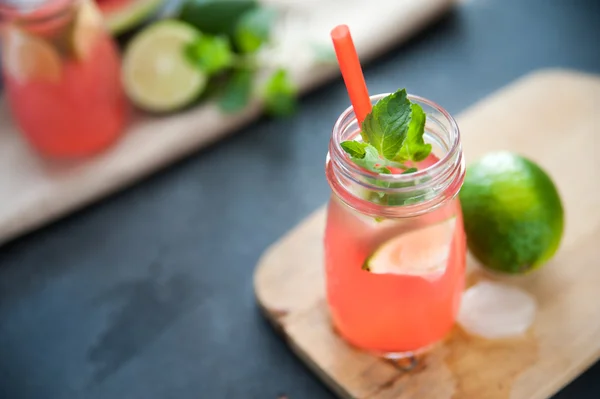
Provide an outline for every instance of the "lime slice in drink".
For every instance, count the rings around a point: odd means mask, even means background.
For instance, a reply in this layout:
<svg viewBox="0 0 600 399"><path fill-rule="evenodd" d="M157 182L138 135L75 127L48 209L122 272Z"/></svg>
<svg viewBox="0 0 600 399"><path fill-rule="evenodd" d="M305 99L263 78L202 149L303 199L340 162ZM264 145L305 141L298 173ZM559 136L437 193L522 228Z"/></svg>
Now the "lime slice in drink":
<svg viewBox="0 0 600 399"><path fill-rule="evenodd" d="M447 220L399 235L383 243L365 262L363 269L375 274L417 275L426 278L435 278L444 272L446 268L456 225L456 217L452 217Z"/></svg>
<svg viewBox="0 0 600 399"><path fill-rule="evenodd" d="M139 107L147 111L158 112L174 111L190 104L203 92L207 83L207 76L187 60L184 51L186 45L196 40L202 34L193 27L183 22L172 20L165 20L156 23L141 31L129 44L124 55L122 72L125 89L130 99Z"/></svg>
<svg viewBox="0 0 600 399"><path fill-rule="evenodd" d="M471 251L484 267L506 273L524 273L539 267L552 257L558 248L562 237L564 221L563 209L559 193L549 176L535 163L517 154L503 151L488 154L468 167L464 184L460 193L460 199L463 210L468 245Z"/></svg>
<svg viewBox="0 0 600 399"><path fill-rule="evenodd" d="M53 83L60 81L62 73L62 65L59 53L51 44L42 39L31 35L15 27L7 27L5 42L6 44L3 62L8 76L20 82L33 81L41 81Z"/></svg>

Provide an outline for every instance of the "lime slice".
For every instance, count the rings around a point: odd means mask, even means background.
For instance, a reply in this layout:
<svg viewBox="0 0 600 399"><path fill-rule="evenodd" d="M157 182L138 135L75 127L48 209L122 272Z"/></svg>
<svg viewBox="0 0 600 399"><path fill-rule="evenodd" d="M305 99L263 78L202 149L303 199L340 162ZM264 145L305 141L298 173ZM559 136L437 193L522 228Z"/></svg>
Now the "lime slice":
<svg viewBox="0 0 600 399"><path fill-rule="evenodd" d="M460 193L460 199L463 210L468 245L471 251L484 267L500 272L516 274L531 271L541 266L551 258L559 247L564 227L564 213L559 193L549 176L535 163L515 153L503 151L488 154L468 167L464 184Z"/></svg>
<svg viewBox="0 0 600 399"><path fill-rule="evenodd" d="M185 46L198 38L201 33L191 26L183 22L172 20L165 20L156 23L141 31L130 43L125 52L123 60L123 78L125 89L130 99L139 107L147 111L160 112L173 111L181 108L193 102L205 89L207 82L207 76L187 60L184 53Z"/></svg>
<svg viewBox="0 0 600 399"><path fill-rule="evenodd" d="M82 60L86 59L88 57L92 50L96 40L103 30L103 19L101 14L93 2L89 1L83 1L77 11L72 32L71 41L73 52L76 58Z"/></svg>
<svg viewBox="0 0 600 399"><path fill-rule="evenodd" d="M427 278L440 276L445 270L447 265L456 224L456 216L447 220L399 235L383 243L365 262L363 269L375 274L417 275Z"/></svg>
<svg viewBox="0 0 600 399"><path fill-rule="evenodd" d="M6 50L3 61L7 74L11 77L20 82L33 81L43 81L52 83L56 83L60 81L62 73L62 65L59 53L52 45L40 38L35 37L15 27L8 27L6 33L5 41L6 45Z"/></svg>

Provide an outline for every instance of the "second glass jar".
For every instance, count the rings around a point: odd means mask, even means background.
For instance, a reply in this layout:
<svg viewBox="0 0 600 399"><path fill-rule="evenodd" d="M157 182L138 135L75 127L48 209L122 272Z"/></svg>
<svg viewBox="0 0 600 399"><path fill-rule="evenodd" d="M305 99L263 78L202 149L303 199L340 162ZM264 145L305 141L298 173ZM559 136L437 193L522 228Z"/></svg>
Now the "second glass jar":
<svg viewBox="0 0 600 399"><path fill-rule="evenodd" d="M122 132L128 116L128 104L121 84L120 73L120 59L116 44L105 29L101 14L92 0L47 0L24 3L17 7L0 5L0 36L2 47L2 66L8 101L14 120L30 144L43 155L55 158L76 158L91 155L104 149L118 139Z"/></svg>

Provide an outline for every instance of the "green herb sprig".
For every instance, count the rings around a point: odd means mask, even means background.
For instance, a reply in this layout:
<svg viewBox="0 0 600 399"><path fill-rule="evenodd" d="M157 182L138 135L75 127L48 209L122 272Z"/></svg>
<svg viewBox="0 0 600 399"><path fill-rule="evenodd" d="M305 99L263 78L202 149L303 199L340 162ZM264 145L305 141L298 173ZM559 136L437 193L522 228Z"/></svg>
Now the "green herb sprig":
<svg viewBox="0 0 600 399"><path fill-rule="evenodd" d="M233 26L223 24L223 33L215 33L216 27L211 25L211 34L204 33L194 42L184 49L187 59L210 77L213 84L219 86L215 91L221 111L228 113L243 111L256 93L262 99L266 113L275 116L288 116L296 110L298 89L291 79L287 70L281 67L270 70L259 62L258 51L271 44L271 33L278 14L273 10L257 3L236 18ZM257 74L263 70L268 72L267 78L258 84ZM203 24L197 27L202 30Z"/></svg>
<svg viewBox="0 0 600 399"><path fill-rule="evenodd" d="M426 116L420 104L410 102L405 89L401 89L377 102L364 120L361 127L361 135L362 141L345 141L341 143L341 147L355 164L374 173L387 174L393 173L390 168L402 169L404 174L409 174L418 171L417 167L405 163L422 161L431 154L432 146L424 142L424 137ZM369 194L369 199L383 204L394 205L407 204L414 200L404 195L399 194L387 195L381 192ZM398 188L412 185L415 183L390 183L376 179L370 179L370 182L383 188Z"/></svg>

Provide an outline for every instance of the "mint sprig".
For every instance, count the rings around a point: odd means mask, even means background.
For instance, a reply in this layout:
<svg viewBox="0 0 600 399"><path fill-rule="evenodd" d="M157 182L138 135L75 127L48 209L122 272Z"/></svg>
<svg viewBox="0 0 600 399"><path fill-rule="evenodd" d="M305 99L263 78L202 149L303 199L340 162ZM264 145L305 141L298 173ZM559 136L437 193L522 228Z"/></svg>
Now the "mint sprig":
<svg viewBox="0 0 600 399"><path fill-rule="evenodd" d="M272 45L271 38L278 13L272 8L263 6L257 5L245 10L218 8L221 12L230 12L236 15L233 28L219 30L216 24L207 24L209 20L197 25L201 29L211 26L210 32L201 32L198 38L184 48L186 58L201 71L210 77L211 87L215 87L212 95L217 94L217 102L221 110L226 113L234 113L242 111L254 97L260 97L264 104L265 112L272 116L288 116L294 113L297 108L298 89L286 69L263 60L259 55L259 51ZM200 7L192 0L186 0L189 8ZM215 0L208 0L214 7L218 7ZM259 76L265 76L264 81L259 82ZM192 14L197 17L199 11ZM258 73L265 69L267 73ZM198 20L193 18L193 22Z"/></svg>
<svg viewBox="0 0 600 399"><path fill-rule="evenodd" d="M420 105L411 102L405 89L401 89L377 102L362 124L361 136L363 141L344 141L340 145L354 163L363 168L376 173L391 174L391 168L403 169L403 174L409 174L419 171L415 165L406 166L405 162L418 162L424 160L431 153L432 145L424 143L424 138L426 115ZM384 194L380 192L368 194L370 199L382 204L399 205L410 203L414 201L405 194ZM369 178L372 183L381 187L390 188L399 188L413 185L413 183L392 183L384 182L374 178Z"/></svg>
<svg viewBox="0 0 600 399"><path fill-rule="evenodd" d="M340 144L342 148L356 164L374 172L385 173L388 166L404 169L406 173L413 173L418 168L406 166L404 162L411 161L418 162L423 160L431 153L432 145L424 143L424 137L426 116L420 105L409 100L405 89L401 89L377 102L366 117L362 124L361 136L364 141L345 141Z"/></svg>

